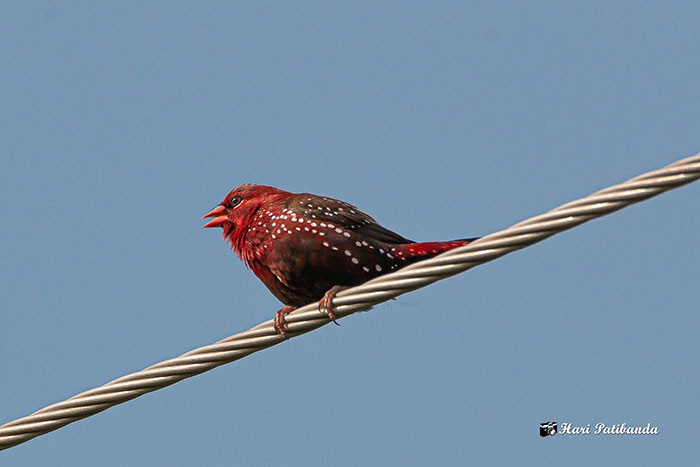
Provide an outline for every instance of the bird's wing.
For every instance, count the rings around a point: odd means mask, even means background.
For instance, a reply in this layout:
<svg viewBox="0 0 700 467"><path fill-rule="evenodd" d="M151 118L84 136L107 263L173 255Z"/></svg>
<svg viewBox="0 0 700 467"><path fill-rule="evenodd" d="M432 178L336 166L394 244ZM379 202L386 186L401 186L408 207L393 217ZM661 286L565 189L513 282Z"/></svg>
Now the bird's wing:
<svg viewBox="0 0 700 467"><path fill-rule="evenodd" d="M412 241L379 225L372 217L350 204L336 199L318 196L306 193L302 193L291 197L288 209L305 218L322 222L328 222L348 230L357 232L382 242L393 244L413 243Z"/></svg>

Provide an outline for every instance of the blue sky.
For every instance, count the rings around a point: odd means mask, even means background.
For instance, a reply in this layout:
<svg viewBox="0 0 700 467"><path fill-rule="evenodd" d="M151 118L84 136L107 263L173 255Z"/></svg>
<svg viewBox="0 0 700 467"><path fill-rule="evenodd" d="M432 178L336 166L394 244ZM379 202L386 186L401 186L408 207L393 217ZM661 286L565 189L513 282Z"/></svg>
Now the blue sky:
<svg viewBox="0 0 700 467"><path fill-rule="evenodd" d="M700 36L698 3L585 2L440 3L214 2L6 2L0 20L0 195L3 220L0 231L0 351L2 358L0 422L8 421L123 375L245 329L271 317L280 304L199 218L237 184L254 182L341 198L362 208L392 230L422 241L483 235L615 183L700 151ZM0 453L1 465L426 465L524 465L616 463L693 463L697 458L699 320L697 299L700 184L696 183L614 214L342 322L146 396ZM601 422L659 426L658 437L538 437L538 423L549 419L583 425Z"/></svg>

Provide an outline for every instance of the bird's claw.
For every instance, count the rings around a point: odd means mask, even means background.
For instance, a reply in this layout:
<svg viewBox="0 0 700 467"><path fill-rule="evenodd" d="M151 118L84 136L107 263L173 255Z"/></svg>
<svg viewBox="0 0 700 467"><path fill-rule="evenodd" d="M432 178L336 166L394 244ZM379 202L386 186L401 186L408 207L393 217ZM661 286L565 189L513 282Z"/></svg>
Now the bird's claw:
<svg viewBox="0 0 700 467"><path fill-rule="evenodd" d="M333 311L333 300L338 293L343 290L349 288L345 286L340 286L336 285L327 291L322 298L319 303L319 310L322 314L326 314L331 321L338 326L341 325L336 321L337 317Z"/></svg>
<svg viewBox="0 0 700 467"><path fill-rule="evenodd" d="M282 336L283 339L287 340L288 338L286 334L286 315L290 313L295 310L295 307L289 306L285 306L276 312L275 317L273 321L273 326L275 331Z"/></svg>

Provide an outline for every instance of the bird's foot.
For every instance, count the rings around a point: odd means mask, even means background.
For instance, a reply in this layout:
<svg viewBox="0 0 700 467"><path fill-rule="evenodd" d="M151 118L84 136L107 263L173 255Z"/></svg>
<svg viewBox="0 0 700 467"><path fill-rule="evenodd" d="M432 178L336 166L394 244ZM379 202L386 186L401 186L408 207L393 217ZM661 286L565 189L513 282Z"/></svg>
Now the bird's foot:
<svg viewBox="0 0 700 467"><path fill-rule="evenodd" d="M333 311L333 300L337 294L341 291L349 288L350 287L335 285L325 293L323 298L319 301L319 311L324 314L326 314L331 321L335 324L339 326L336 320L337 318Z"/></svg>
<svg viewBox="0 0 700 467"><path fill-rule="evenodd" d="M296 309L296 307L286 305L277 311L273 322L273 326L276 332L281 335L285 339L287 339L286 332L286 320L285 316L290 313Z"/></svg>

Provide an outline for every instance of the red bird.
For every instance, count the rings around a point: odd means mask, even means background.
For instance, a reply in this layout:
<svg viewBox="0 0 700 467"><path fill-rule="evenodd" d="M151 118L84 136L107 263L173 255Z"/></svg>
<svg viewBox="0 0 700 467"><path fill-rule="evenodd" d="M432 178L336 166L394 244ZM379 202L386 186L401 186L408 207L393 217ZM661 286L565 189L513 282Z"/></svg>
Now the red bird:
<svg viewBox="0 0 700 467"><path fill-rule="evenodd" d="M320 300L319 310L335 321L332 305L333 298L340 290L357 285L390 271L469 243L476 238L442 242L415 243L381 226L371 217L352 205L338 200L306 193L295 194L269 186L245 184L231 190L221 203L202 217L212 219L203 228L223 227L223 237L238 256L285 306L276 313L274 325L277 332L286 337L285 316L297 307Z"/></svg>

